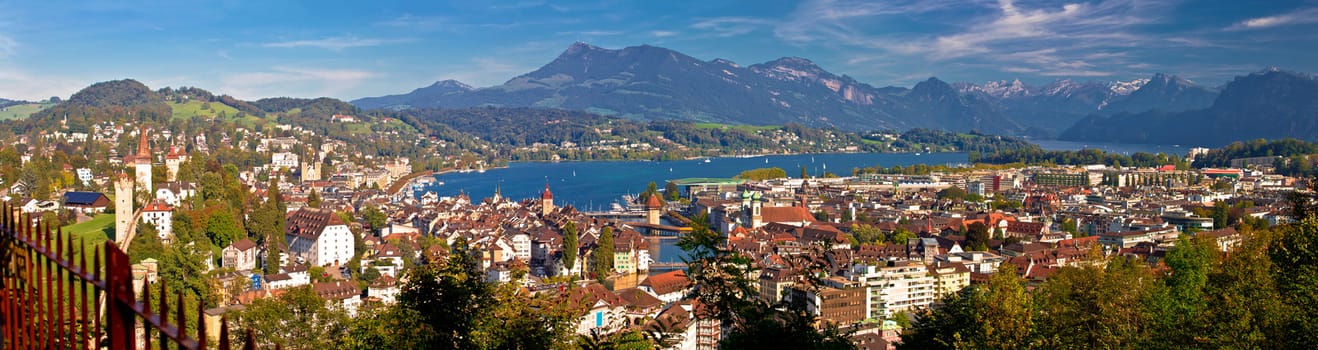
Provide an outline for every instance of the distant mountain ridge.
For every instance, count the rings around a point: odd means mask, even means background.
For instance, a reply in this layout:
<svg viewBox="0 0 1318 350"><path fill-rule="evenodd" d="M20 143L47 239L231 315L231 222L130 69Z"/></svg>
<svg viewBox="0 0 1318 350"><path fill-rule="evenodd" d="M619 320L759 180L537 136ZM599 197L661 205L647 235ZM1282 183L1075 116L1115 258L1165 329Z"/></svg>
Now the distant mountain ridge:
<svg viewBox="0 0 1318 350"><path fill-rule="evenodd" d="M1 98L0 99L0 108L16 105L29 103L29 102L18 100L12 100Z"/></svg>
<svg viewBox="0 0 1318 350"><path fill-rule="evenodd" d="M1155 110L1136 113L1119 113L1111 116L1095 115L1083 119L1061 134L1062 140L1218 146L1241 140L1294 138L1309 141L1318 140L1318 79L1311 75L1274 69L1267 70L1239 77L1227 84L1208 107L1177 112ZM1170 86L1179 84L1169 79Z"/></svg>
<svg viewBox="0 0 1318 350"><path fill-rule="evenodd" d="M703 61L672 50L647 45L611 50L576 42L555 59L539 69L511 79L502 85L465 91L448 91L437 96L423 92L355 100L354 104L362 108L459 108L483 106L558 108L586 111L635 119L672 119L739 124L777 124L796 123L812 126L830 126L862 130L926 127L944 129L946 125L956 125L955 130L977 129L997 133L1016 133L1022 130L1012 123L992 123L1002 117L984 104L965 104L954 88L929 90L946 96L906 96L913 90L899 87L878 88L826 71L806 58L788 57L748 66L721 59ZM922 112L931 103L949 114L930 115ZM927 120L905 117L918 114L935 117Z"/></svg>
<svg viewBox="0 0 1318 350"><path fill-rule="evenodd" d="M1160 74L1146 79L1106 82L1081 82L1063 79L1041 86L1028 85L1018 80L989 82L982 85L967 83L950 84L933 77L912 87L875 87L844 75L833 74L806 58L787 57L747 66L723 59L704 61L666 48L644 45L612 50L577 42L541 68L513 78L501 85L476 89L450 79L404 94L359 99L351 102L362 109L463 108L484 106L562 108L644 120L671 119L754 125L795 123L857 130L929 128L956 131L975 131L1051 138L1088 115L1150 110L1179 111L1206 107L1215 93L1184 80Z"/></svg>

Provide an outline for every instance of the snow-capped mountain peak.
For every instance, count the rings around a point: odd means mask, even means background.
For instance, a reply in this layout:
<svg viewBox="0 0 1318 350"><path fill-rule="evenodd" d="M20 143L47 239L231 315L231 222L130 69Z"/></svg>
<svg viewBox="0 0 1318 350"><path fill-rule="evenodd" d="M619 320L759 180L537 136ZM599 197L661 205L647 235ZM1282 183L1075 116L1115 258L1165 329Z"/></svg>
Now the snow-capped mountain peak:
<svg viewBox="0 0 1318 350"><path fill-rule="evenodd" d="M1114 95L1124 96L1129 95L1143 86L1151 80L1149 79L1134 79L1136 80L1124 81L1114 81L1110 83L1109 87Z"/></svg>
<svg viewBox="0 0 1318 350"><path fill-rule="evenodd" d="M1001 98L1008 98L1030 96L1034 94L1034 88L1022 83L1018 78L1013 80L989 81L982 85L977 85L969 83L958 83L954 85L961 93L976 92L980 92L990 96Z"/></svg>

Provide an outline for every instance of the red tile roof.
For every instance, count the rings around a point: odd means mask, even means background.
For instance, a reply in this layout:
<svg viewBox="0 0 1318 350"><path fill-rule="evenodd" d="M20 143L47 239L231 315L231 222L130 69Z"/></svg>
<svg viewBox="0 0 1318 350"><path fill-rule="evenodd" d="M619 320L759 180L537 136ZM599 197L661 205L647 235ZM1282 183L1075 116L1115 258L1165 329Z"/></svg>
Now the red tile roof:
<svg viewBox="0 0 1318 350"><path fill-rule="evenodd" d="M667 294L685 289L690 286L691 282L687 277L684 271L678 270L656 275L651 275L641 282L640 286L650 287L656 294L661 295Z"/></svg>
<svg viewBox="0 0 1318 350"><path fill-rule="evenodd" d="M770 222L813 222L816 220L806 207L800 207L794 206L792 207L762 207L762 221L767 223Z"/></svg>
<svg viewBox="0 0 1318 350"><path fill-rule="evenodd" d="M247 238L244 238L231 244L232 247L240 251L245 251L253 248L257 245L254 242Z"/></svg>
<svg viewBox="0 0 1318 350"><path fill-rule="evenodd" d="M332 211L324 209L306 208L302 208L286 215L286 234L295 235L306 238L313 239L317 239L323 231L325 227L329 226L345 224L339 216Z"/></svg>

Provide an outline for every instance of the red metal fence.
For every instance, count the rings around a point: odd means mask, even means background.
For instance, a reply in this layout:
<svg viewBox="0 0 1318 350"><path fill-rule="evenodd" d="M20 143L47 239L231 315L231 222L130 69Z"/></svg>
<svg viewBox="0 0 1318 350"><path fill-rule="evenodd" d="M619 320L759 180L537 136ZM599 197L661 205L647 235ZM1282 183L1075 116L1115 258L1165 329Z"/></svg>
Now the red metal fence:
<svg viewBox="0 0 1318 350"><path fill-rule="evenodd" d="M36 224L30 214L20 214L9 203L0 206L0 291L0 349L151 349L155 348L208 349L206 325L200 301L196 310L197 328L194 336L187 333L185 320L188 315L181 292L173 305L177 324L170 321L170 305L164 284L160 283L159 301L153 306L146 289L154 287L144 282L142 301L137 299L133 284L132 268L127 254L109 240L102 246L90 245L90 259L82 244L58 229L53 230L46 224ZM230 338L226 321L222 320L216 348L230 349ZM253 333L246 333L245 349L254 349Z"/></svg>

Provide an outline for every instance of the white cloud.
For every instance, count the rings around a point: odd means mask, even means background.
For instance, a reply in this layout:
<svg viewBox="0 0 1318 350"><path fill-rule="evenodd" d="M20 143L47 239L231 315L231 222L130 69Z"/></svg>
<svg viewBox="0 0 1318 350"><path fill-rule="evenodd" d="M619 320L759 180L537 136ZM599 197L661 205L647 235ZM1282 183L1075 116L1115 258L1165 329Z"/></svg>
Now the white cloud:
<svg viewBox="0 0 1318 350"><path fill-rule="evenodd" d="M3 33L0 33L0 59L4 59L13 55L17 52L18 42L7 35Z"/></svg>
<svg viewBox="0 0 1318 350"><path fill-rule="evenodd" d="M1247 19L1239 22L1226 29L1230 30L1242 30L1257 29L1297 24L1318 23L1318 8L1307 8L1305 9L1299 9L1288 13L1277 15Z"/></svg>
<svg viewBox="0 0 1318 350"><path fill-rule="evenodd" d="M344 37L330 37L330 38L307 40L298 40L266 43L261 45L264 47L277 48L298 48L309 47L325 49L336 51L341 51L348 48L366 47L407 42L411 39L392 39L370 38Z"/></svg>
<svg viewBox="0 0 1318 350"><path fill-rule="evenodd" d="M716 17L696 20L690 27L696 29L708 32L717 37L725 38L743 35L767 26L772 23L764 19L745 17Z"/></svg>
<svg viewBox="0 0 1318 350"><path fill-rule="evenodd" d="M331 69L284 67L280 66L264 71L240 73L222 78L220 91L233 95L238 98L247 99L281 96L311 97L330 96L337 96L354 88L367 79L379 76L376 72L346 69Z"/></svg>
<svg viewBox="0 0 1318 350"><path fill-rule="evenodd" d="M43 100L52 96L59 96L66 99L79 89L90 85L91 81L61 76L29 73L14 66L0 66L0 98L15 99L34 101Z"/></svg>
<svg viewBox="0 0 1318 350"><path fill-rule="evenodd" d="M673 31L655 30L656 31L651 31L650 33L653 37L660 38L669 37L677 35L677 33Z"/></svg>
<svg viewBox="0 0 1318 350"><path fill-rule="evenodd" d="M573 35L590 37L609 36L616 36L621 35L626 33L622 31L591 30L584 31L569 31L556 33L559 35Z"/></svg>
<svg viewBox="0 0 1318 350"><path fill-rule="evenodd" d="M1021 3L1011 0L980 1L834 0L806 1L774 30L775 37L787 42L809 47L823 47L844 52L849 56L848 65L867 70L895 61L919 61L915 69L928 69L936 66L945 73L948 66L971 67L1040 76L1105 76L1113 74L1108 68L1128 64L1131 59L1126 52L1161 39L1156 35L1140 32L1141 25L1162 21L1163 8L1173 5L1166 2L1146 2L1142 0L1098 0L1059 4ZM914 28L934 28L905 31L883 27L889 22L900 23L915 22Z"/></svg>

